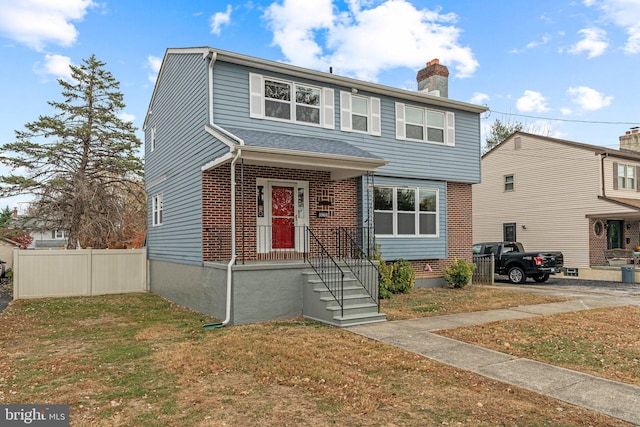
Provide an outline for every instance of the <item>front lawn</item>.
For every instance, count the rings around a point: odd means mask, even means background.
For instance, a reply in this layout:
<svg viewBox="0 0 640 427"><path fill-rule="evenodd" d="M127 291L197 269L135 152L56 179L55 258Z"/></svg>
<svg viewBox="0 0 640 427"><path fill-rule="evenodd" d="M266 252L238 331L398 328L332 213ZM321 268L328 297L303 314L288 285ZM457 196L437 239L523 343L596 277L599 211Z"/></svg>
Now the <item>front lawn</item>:
<svg viewBox="0 0 640 427"><path fill-rule="evenodd" d="M200 326L214 320L176 305L151 294L127 294L95 297L15 301L0 316L0 403L65 403L71 406L71 425L86 426L309 426L417 426L466 425L571 426L576 425L620 426L626 424L615 419L429 360L402 350L355 335L350 332L299 318L204 331ZM450 290L457 300L462 293ZM491 298L492 293L483 293L483 298Z"/></svg>

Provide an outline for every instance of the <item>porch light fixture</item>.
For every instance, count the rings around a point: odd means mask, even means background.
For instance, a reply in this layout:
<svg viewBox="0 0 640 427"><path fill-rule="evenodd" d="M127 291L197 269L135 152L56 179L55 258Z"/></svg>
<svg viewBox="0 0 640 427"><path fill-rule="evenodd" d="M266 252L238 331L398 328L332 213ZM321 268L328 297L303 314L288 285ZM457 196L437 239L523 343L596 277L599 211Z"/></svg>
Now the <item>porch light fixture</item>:
<svg viewBox="0 0 640 427"><path fill-rule="evenodd" d="M522 229L525 230L527 229L526 225L522 224L524 225L521 225Z"/></svg>
<svg viewBox="0 0 640 427"><path fill-rule="evenodd" d="M627 222L626 225L626 230L630 230L631 228L631 224Z"/></svg>

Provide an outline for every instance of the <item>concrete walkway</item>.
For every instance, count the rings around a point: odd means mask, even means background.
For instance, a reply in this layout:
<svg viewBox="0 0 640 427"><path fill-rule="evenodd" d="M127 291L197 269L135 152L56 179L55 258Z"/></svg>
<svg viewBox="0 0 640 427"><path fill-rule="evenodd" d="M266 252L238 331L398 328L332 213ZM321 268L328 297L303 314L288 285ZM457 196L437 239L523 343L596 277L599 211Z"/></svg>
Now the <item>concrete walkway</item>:
<svg viewBox="0 0 640 427"><path fill-rule="evenodd" d="M628 305L640 305L640 296L603 294L565 289L519 287L520 290L574 298L570 301L517 307L506 309L450 315L356 326L347 328L351 332L413 352L434 360L510 384L534 391L579 406L594 410L640 426L640 387L603 379L590 375L526 359L519 358L434 334L433 331L504 320L527 318L540 315L578 311L595 308Z"/></svg>

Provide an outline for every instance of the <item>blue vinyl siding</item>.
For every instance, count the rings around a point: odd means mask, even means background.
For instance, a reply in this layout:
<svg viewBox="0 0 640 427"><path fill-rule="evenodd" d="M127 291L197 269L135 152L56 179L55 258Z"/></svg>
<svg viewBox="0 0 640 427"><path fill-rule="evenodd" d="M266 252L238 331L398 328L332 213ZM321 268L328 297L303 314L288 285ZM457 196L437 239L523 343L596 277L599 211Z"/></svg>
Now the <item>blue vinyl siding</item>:
<svg viewBox="0 0 640 427"><path fill-rule="evenodd" d="M447 181L478 183L480 179L480 114L424 104L419 106L455 113L455 147L396 139L395 102L402 102L408 105L417 105L412 101L360 91L359 95L380 98L382 134L378 136L340 130L340 91L351 92L351 87L325 84L306 79L217 60L213 68L213 122L225 129L245 129L342 141L389 161L375 173L375 184L437 188L439 192L439 237L379 238L383 258L428 259L447 257ZM205 131L205 125L209 122L208 73L209 59L203 59L202 53L173 53L166 56L146 124L145 174L149 199L148 259L202 265L202 166L229 152L229 148ZM250 117L249 72L319 87L333 89L335 129ZM151 198L158 193L164 194L163 225L158 227L151 226ZM149 140L152 126L156 127L156 149L151 153Z"/></svg>
<svg viewBox="0 0 640 427"><path fill-rule="evenodd" d="M264 71L222 62L217 62L214 69L214 121L222 127L239 127L271 132L281 132L328 139L339 139L387 160L389 164L379 169L377 174L410 178L476 183L480 182L480 118L478 114L455 110L447 110L437 107L428 107L442 111L453 111L455 115L455 147L410 141L397 140L395 136L395 103L397 99L359 91L359 95L379 97L381 101L382 136L373 136L360 133L340 131L340 90L350 91L351 87L329 86L312 81ZM266 119L254 119L249 117L249 72L334 89L336 126L334 130L317 127Z"/></svg>
<svg viewBox="0 0 640 427"><path fill-rule="evenodd" d="M208 121L207 64L200 54L168 55L165 61L163 73L159 81L146 130L145 177L149 199L148 204L148 259L198 265L202 263L202 166L229 150L203 130ZM153 228L151 221L151 198L158 193L163 194L163 225ZM156 147L152 153L150 145L151 128L156 125Z"/></svg>
<svg viewBox="0 0 640 427"><path fill-rule="evenodd" d="M447 257L447 189L446 182L438 181L399 178L383 176L376 176L374 180L374 186L415 187L437 189L438 193L439 220L438 225L439 233L438 237L376 237L375 242L379 245L382 258L386 260L394 260L400 258L411 260L436 259Z"/></svg>

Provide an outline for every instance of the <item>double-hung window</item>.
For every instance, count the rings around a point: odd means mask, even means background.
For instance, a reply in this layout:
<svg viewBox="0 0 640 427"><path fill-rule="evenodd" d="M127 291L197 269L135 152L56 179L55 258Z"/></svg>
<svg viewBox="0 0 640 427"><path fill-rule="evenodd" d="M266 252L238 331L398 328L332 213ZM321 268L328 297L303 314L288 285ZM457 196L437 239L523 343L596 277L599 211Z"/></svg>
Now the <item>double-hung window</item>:
<svg viewBox="0 0 640 427"><path fill-rule="evenodd" d="M617 185L618 189L623 189L634 190L636 177L635 176L635 171L636 167L632 165L617 164Z"/></svg>
<svg viewBox="0 0 640 427"><path fill-rule="evenodd" d="M375 234L379 236L396 236L400 237L417 236L438 236L438 190L426 188L404 187L374 187L374 224Z"/></svg>
<svg viewBox="0 0 640 427"><path fill-rule="evenodd" d="M284 121L314 126L320 126L333 129L335 125L334 93L333 89L316 87L312 85L268 77L258 74L250 73L249 77L250 91L250 117L254 118Z"/></svg>
<svg viewBox="0 0 640 427"><path fill-rule="evenodd" d="M152 226L158 226L162 225L163 221L163 197L162 192L153 196L152 201Z"/></svg>
<svg viewBox="0 0 640 427"><path fill-rule="evenodd" d="M504 191L514 191L514 185L515 183L513 174L509 174L504 176Z"/></svg>
<svg viewBox="0 0 640 427"><path fill-rule="evenodd" d="M446 112L408 105L401 103L396 103L396 138L402 140L417 141L448 145L451 146L455 145L455 116L453 112Z"/></svg>
<svg viewBox="0 0 640 427"><path fill-rule="evenodd" d="M350 92L340 91L340 129L344 131L353 132L365 133L376 136L381 136L381 106L379 98L363 96Z"/></svg>

